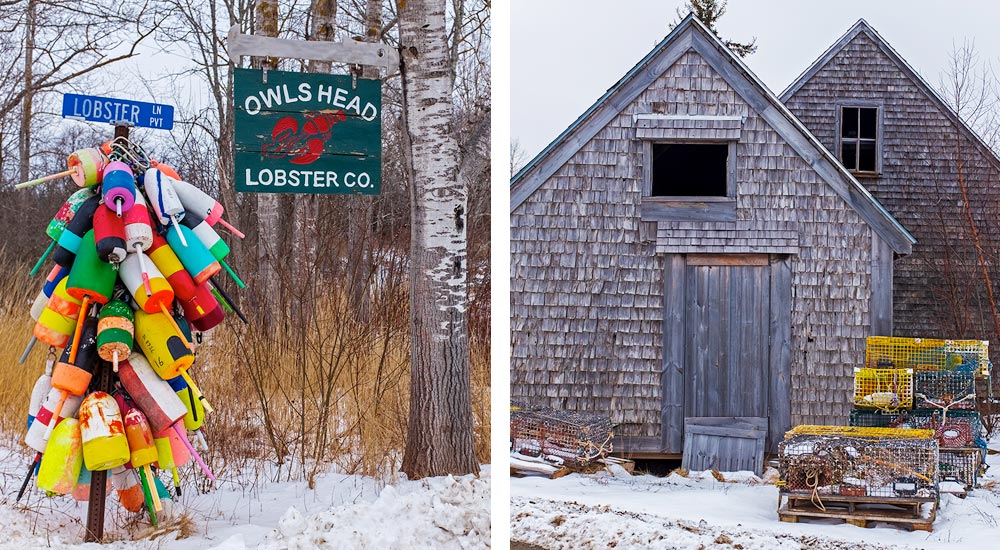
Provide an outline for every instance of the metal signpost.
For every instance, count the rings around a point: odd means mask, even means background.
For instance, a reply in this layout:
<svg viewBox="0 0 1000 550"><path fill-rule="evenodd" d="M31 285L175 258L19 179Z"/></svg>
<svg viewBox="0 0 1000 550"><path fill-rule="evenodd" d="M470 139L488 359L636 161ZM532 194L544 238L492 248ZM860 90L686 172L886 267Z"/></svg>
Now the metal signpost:
<svg viewBox="0 0 1000 550"><path fill-rule="evenodd" d="M234 72L235 179L237 191L246 192L330 194L379 194L381 185L381 84L380 80L355 78L348 75L339 75L257 70L236 68Z"/></svg>

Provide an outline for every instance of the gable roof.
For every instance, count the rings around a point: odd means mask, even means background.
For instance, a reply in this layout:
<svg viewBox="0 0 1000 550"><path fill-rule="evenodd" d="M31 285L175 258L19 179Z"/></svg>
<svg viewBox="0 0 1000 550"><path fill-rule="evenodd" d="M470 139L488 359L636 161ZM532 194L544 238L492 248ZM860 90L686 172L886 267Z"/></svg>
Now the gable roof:
<svg viewBox="0 0 1000 550"><path fill-rule="evenodd" d="M795 150L838 195L850 205L896 253L909 254L915 239L847 170L753 73L713 34L693 14L689 14L661 42L551 143L511 179L511 213L517 208L617 115L687 52L693 49Z"/></svg>
<svg viewBox="0 0 1000 550"><path fill-rule="evenodd" d="M862 33L869 37L884 55L947 117L958 130L977 146L986 159L1000 170L1000 159L992 149L983 141L981 137L964 122L950 105L925 81L913 67L908 64L883 37L862 18L858 21L803 72L779 97L782 102L787 101L839 54L842 50Z"/></svg>

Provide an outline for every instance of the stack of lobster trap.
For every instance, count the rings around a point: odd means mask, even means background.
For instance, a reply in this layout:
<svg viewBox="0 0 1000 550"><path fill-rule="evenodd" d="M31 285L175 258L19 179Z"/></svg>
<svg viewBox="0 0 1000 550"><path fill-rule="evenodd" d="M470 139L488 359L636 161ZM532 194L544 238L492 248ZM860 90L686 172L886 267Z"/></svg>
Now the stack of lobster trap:
<svg viewBox="0 0 1000 550"><path fill-rule="evenodd" d="M977 379L983 381L980 387L989 387L990 365L988 357L988 342L976 340L948 340L892 337L870 337L867 342L865 368L855 369L854 409L850 417L851 426L924 429L932 430L939 445L939 480L959 485L958 493L972 490L985 467L986 445L980 415L976 410L977 396Z"/></svg>
<svg viewBox="0 0 1000 550"><path fill-rule="evenodd" d="M940 490L963 493L974 488L985 458L985 444L979 414L975 411L977 378L989 378L990 366L986 341L946 340L871 336L867 341L865 366L854 370L854 390L850 426L798 426L786 433L785 439L779 446L779 520L794 522L800 517L838 517L863 527L870 521L889 521L930 532L935 515Z"/></svg>

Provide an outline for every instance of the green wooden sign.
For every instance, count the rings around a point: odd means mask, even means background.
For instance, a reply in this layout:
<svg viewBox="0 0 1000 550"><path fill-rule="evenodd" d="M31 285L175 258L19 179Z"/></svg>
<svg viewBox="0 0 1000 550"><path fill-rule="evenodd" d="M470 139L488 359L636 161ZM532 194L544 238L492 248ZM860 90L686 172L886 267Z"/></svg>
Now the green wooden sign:
<svg viewBox="0 0 1000 550"><path fill-rule="evenodd" d="M248 192L332 194L379 194L381 186L381 81L341 75L303 73L268 70L265 83L263 70L236 68L234 75L235 179L237 191Z"/></svg>

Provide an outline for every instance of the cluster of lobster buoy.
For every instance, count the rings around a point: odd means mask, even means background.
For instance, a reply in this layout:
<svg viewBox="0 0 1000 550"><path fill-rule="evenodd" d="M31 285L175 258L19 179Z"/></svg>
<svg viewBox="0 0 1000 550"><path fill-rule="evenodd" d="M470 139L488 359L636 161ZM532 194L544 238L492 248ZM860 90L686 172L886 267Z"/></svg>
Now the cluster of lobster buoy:
<svg viewBox="0 0 1000 550"><path fill-rule="evenodd" d="M24 362L36 340L51 347L44 371L31 394L26 443L37 452L17 499L21 497L36 471L38 487L51 495L72 493L78 500L88 499L91 472L106 470L123 506L134 513L146 508L154 525L162 503L170 494L151 468L171 472L176 495L181 493L177 468L193 459L209 479L215 478L188 438L204 443L200 430L205 413L213 410L188 372L196 359L190 330L207 331L222 323L226 309L247 320L220 286L216 277L224 268L242 289L244 284L223 259L231 251L213 227L221 224L240 238L244 236L222 219L223 207L214 199L183 179L170 167L149 158L138 145L121 136L99 148L82 149L69 156L68 171L18 185L24 187L68 176L80 187L58 211L46 230L53 242L31 273L36 273L52 249L55 263L30 311L35 322L32 339L20 361ZM97 368L113 369L111 393L97 386Z"/></svg>

